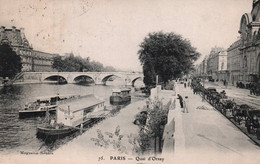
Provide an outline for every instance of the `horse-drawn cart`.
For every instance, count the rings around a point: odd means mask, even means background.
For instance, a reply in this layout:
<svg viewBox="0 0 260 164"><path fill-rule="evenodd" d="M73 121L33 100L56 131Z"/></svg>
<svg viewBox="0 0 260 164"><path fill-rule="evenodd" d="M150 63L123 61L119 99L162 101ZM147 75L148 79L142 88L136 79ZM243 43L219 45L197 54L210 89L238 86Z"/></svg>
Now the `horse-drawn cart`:
<svg viewBox="0 0 260 164"><path fill-rule="evenodd" d="M248 111L246 120L245 125L247 129L248 133L252 133L252 130L255 131L257 138L258 139L260 140L260 110L251 110L253 111Z"/></svg>
<svg viewBox="0 0 260 164"><path fill-rule="evenodd" d="M225 98L221 98L219 102L219 104L221 111L224 115L227 115L227 111L231 111L235 105L235 102L229 99Z"/></svg>
<svg viewBox="0 0 260 164"><path fill-rule="evenodd" d="M232 109L232 114L235 122L237 122L240 126L241 121L243 120L245 121L248 115L248 112L253 110L254 109L246 104L238 105L236 104Z"/></svg>

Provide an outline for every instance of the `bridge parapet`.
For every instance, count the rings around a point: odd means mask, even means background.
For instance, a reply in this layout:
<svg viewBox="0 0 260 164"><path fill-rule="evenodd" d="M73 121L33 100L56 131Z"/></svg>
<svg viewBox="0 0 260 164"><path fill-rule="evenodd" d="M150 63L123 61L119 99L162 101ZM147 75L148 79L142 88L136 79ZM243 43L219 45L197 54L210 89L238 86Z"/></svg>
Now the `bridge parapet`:
<svg viewBox="0 0 260 164"><path fill-rule="evenodd" d="M136 80L140 78L142 79L143 78L143 74L139 73L119 72L24 72L23 77L22 77L25 82L27 81L31 81L40 83L44 83L47 78L54 76L61 77L65 79L68 83L76 83L75 79L80 76L85 77L91 78L94 82L96 85L105 84L109 77L114 76L116 76L121 78L126 81L126 85L133 85L133 84Z"/></svg>

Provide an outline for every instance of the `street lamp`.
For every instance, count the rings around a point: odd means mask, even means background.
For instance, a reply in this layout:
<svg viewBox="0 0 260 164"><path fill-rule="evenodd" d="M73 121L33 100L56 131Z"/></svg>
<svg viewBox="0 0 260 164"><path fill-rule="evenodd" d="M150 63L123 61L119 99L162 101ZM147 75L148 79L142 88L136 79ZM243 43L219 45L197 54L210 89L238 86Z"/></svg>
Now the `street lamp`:
<svg viewBox="0 0 260 164"><path fill-rule="evenodd" d="M156 88L158 84L158 75L156 75Z"/></svg>

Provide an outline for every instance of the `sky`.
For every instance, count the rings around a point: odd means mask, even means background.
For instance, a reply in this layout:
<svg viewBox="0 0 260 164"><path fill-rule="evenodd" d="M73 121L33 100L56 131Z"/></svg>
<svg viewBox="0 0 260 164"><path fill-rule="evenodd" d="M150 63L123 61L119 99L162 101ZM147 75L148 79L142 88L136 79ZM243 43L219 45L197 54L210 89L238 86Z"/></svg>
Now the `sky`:
<svg viewBox="0 0 260 164"><path fill-rule="evenodd" d="M138 57L139 46L148 33L161 31L166 32L173 32L181 35L186 39L190 40L192 44L202 55L198 62L202 60L204 56L209 54L211 48L216 46L220 47L227 48L238 39L238 32L241 18L244 13L250 13L252 9L252 0L21 0L0 0L0 26L4 26L8 28L15 26L18 28L23 27L25 32L26 37L36 50L52 53L57 53L61 55L72 52L83 57L88 57L92 60L98 61L102 63L106 66L112 66L121 70L141 71L142 69Z"/></svg>

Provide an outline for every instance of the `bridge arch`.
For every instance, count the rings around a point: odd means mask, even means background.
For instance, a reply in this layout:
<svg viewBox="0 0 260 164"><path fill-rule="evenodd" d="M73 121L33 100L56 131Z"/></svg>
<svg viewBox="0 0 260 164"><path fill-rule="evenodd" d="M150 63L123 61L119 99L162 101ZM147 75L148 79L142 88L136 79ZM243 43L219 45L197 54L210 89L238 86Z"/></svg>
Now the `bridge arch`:
<svg viewBox="0 0 260 164"><path fill-rule="evenodd" d="M142 79L142 77L137 77L133 79L132 82L132 83L133 88L135 83L138 79Z"/></svg>
<svg viewBox="0 0 260 164"><path fill-rule="evenodd" d="M63 83L68 83L68 82L64 76L60 75L51 75L46 77L45 77L43 81L55 81Z"/></svg>
<svg viewBox="0 0 260 164"><path fill-rule="evenodd" d="M95 85L95 81L91 76L85 75L79 75L73 78L73 82L80 83L94 83Z"/></svg>
<svg viewBox="0 0 260 164"><path fill-rule="evenodd" d="M120 76L113 74L111 74L106 76L101 80L104 85L106 85L107 80L112 77L114 76L115 77L122 78Z"/></svg>

